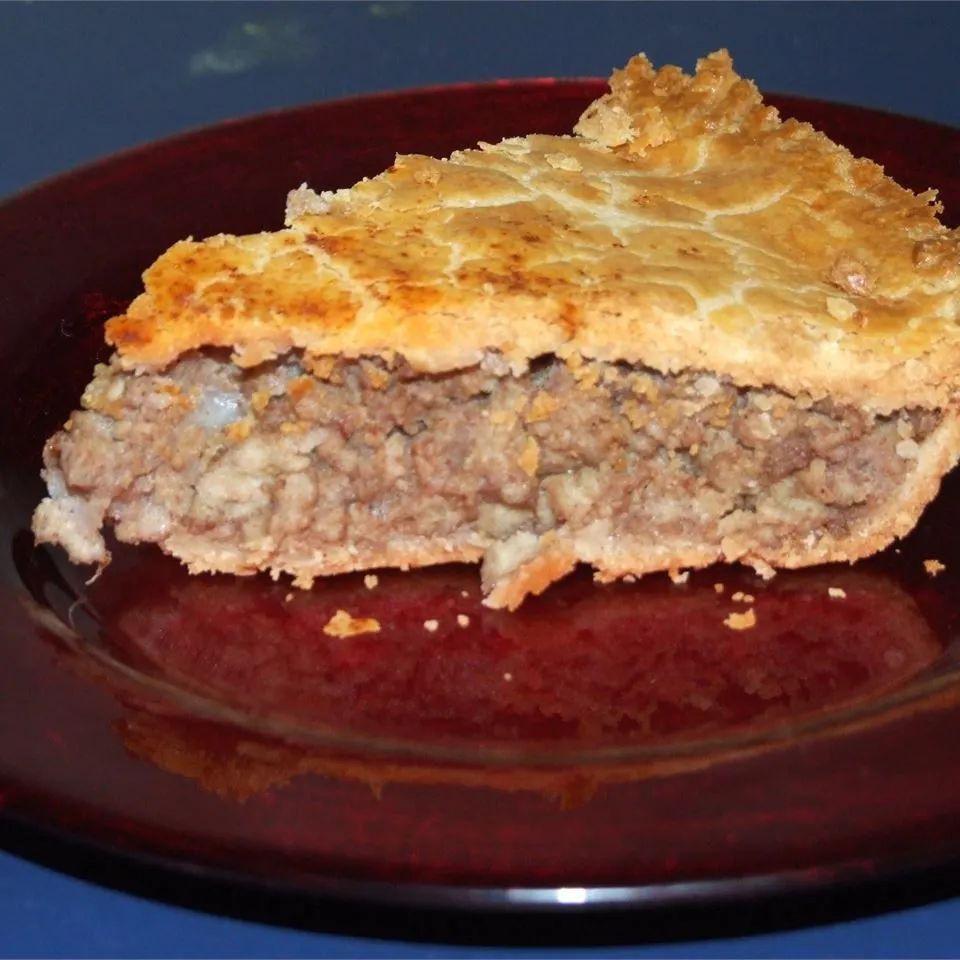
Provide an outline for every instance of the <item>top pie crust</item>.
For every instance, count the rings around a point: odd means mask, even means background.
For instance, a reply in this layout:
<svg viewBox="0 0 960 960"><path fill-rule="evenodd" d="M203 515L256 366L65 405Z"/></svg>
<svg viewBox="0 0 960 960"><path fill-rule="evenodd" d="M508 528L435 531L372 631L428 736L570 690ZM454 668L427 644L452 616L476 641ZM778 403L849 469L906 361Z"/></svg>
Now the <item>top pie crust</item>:
<svg viewBox="0 0 960 960"><path fill-rule="evenodd" d="M610 78L611 91L587 108L571 136L530 135L455 153L447 160L401 155L387 172L348 189L317 194L303 187L289 195L286 230L177 243L145 272L145 292L107 326L107 337L129 369L164 367L185 352L207 346L230 347L238 364L250 366L296 347L309 364L327 355L404 357L417 371L440 372L474 365L489 351L501 353L517 371L544 353L638 363L669 373L698 368L726 375L743 387L768 385L816 399L828 396L882 413L904 406L949 406L954 399L960 360L960 234L940 224L934 191L915 195L803 122L780 119L751 82L738 77L725 50L701 59L692 77L671 66L656 70L639 54Z"/></svg>

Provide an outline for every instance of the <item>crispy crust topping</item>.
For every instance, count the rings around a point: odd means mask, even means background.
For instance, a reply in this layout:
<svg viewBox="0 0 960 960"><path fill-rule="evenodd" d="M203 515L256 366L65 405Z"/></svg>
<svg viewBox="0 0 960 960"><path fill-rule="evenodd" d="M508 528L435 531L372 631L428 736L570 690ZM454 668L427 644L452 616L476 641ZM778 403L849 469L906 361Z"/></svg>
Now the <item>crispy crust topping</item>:
<svg viewBox="0 0 960 960"><path fill-rule="evenodd" d="M239 365L252 365L298 346L314 357L400 354L420 371L444 371L476 364L487 351L499 352L518 370L543 353L640 362L669 373L695 367L729 375L740 385L773 384L789 392L853 401L885 411L910 403L937 406L951 402L960 365L960 235L941 226L933 191L915 196L805 123L780 119L751 83L738 77L725 50L701 60L693 77L669 66L656 71L642 54L613 75L610 91L587 109L571 137L531 135L456 153L448 160L402 155L388 172L346 190L316 195L303 187L289 197L287 230L177 243L145 273L146 292L108 325L107 335L129 367L163 367L185 351L208 345L230 346Z"/></svg>

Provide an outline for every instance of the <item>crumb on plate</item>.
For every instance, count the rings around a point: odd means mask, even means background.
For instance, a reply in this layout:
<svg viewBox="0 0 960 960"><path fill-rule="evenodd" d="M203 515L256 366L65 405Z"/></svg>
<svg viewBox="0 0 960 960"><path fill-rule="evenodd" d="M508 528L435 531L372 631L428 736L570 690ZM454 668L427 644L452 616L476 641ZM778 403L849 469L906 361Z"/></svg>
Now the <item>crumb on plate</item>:
<svg viewBox="0 0 960 960"><path fill-rule="evenodd" d="M738 631L752 629L757 624L755 610L751 608L743 612L734 612L729 614L724 620L724 625L733 630Z"/></svg>
<svg viewBox="0 0 960 960"><path fill-rule="evenodd" d="M776 570L768 563L760 559L752 559L750 562L758 576L765 581L772 579L776 576Z"/></svg>
<svg viewBox="0 0 960 960"><path fill-rule="evenodd" d="M381 626L378 620L374 618L354 618L346 610L338 609L323 629L324 634L334 637L347 637L367 633L375 633L380 632Z"/></svg>

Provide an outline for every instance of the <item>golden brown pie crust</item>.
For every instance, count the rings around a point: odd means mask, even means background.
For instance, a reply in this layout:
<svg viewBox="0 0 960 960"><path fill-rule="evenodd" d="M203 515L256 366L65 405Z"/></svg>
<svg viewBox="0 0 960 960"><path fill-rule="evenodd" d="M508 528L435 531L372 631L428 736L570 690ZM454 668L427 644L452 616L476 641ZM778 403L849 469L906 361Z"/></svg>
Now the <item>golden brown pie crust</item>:
<svg viewBox="0 0 960 960"><path fill-rule="evenodd" d="M251 365L296 347L313 356L402 355L418 370L436 372L471 366L487 351L500 351L518 368L548 352L642 363L667 373L697 368L728 375L739 385L771 385L885 412L908 405L943 406L952 403L960 360L960 236L939 224L934 191L915 196L805 123L780 119L751 82L738 77L725 50L701 60L693 77L672 66L656 71L642 54L612 76L611 92L586 109L572 137L528 136L457 153L447 160L402 155L386 173L345 190L317 195L303 188L290 195L287 230L240 237L225 235L173 245L145 274L146 292L107 326L107 336L130 368L165 366L185 351L212 345L233 347L237 364Z"/></svg>

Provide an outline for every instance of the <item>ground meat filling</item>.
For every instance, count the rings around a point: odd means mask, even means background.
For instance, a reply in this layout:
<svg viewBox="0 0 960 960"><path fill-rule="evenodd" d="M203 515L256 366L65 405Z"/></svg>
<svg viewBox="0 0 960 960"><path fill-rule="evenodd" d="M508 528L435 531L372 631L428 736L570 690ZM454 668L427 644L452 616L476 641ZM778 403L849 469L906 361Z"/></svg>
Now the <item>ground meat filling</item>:
<svg viewBox="0 0 960 960"><path fill-rule="evenodd" d="M564 535L626 538L633 550L647 544L719 544L730 536L773 547L785 540L843 534L890 494L914 465L921 443L939 421L935 411L904 410L887 417L769 389L739 389L713 374L691 372L669 377L638 366L544 358L516 377L495 354L473 369L430 377L413 371L402 361L306 362L296 355L241 371L222 353L188 355L163 373L132 375L113 364L101 367L84 395L84 407L48 444L44 457L51 498L41 506L34 525L39 538L62 543L77 561L105 559L100 527L107 517L121 540L158 542L176 555L253 552L275 570L292 568L346 545L359 568L408 543L441 541L485 553L487 581L508 572L517 554L502 545L556 530Z"/></svg>

